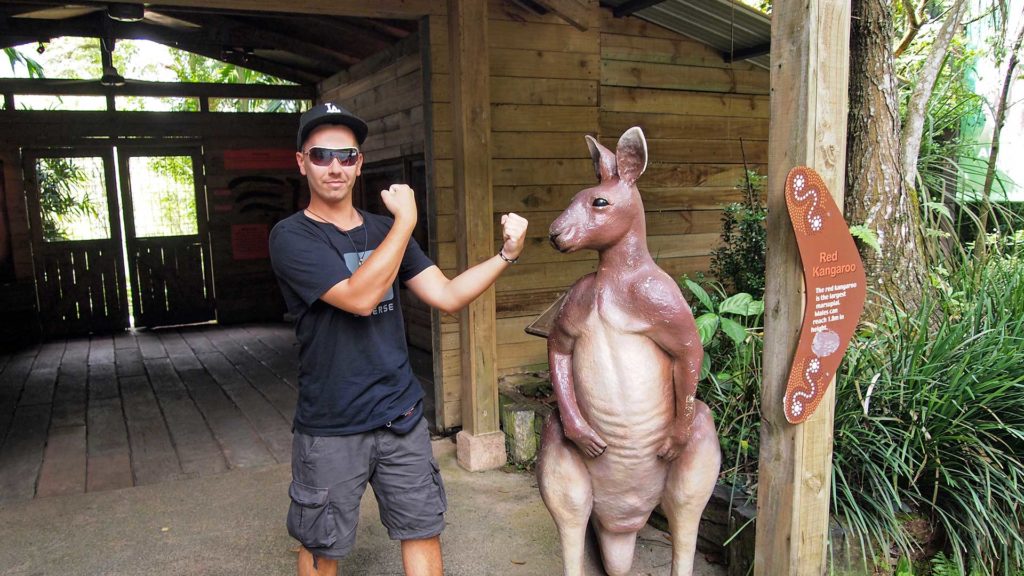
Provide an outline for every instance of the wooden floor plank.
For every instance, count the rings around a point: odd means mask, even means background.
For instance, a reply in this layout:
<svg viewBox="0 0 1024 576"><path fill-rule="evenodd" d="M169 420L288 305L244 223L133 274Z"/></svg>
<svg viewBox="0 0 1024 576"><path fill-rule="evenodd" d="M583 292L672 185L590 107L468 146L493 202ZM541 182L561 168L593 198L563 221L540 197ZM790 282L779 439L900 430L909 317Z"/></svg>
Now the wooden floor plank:
<svg viewBox="0 0 1024 576"><path fill-rule="evenodd" d="M120 379L123 405L131 453L131 465L136 484L148 484L181 478L182 471L167 428L154 394L147 378L140 376L133 376Z"/></svg>
<svg viewBox="0 0 1024 576"><path fill-rule="evenodd" d="M14 354L0 355L0 501L120 488L178 478L214 474L233 468L269 465L290 460L291 438L290 428L297 395L297 349L291 325L275 324L228 327L207 326L151 331L130 331L116 335L55 341Z"/></svg>
<svg viewBox="0 0 1024 576"><path fill-rule="evenodd" d="M108 490L133 486L129 444L115 366L110 364L96 364L89 366L88 386L87 433L87 468L86 491Z"/></svg>
<svg viewBox="0 0 1024 576"><path fill-rule="evenodd" d="M59 368L55 365L40 368L38 358L28 376L19 401L19 406L30 406L46 404L48 408L53 400L53 394Z"/></svg>
<svg viewBox="0 0 1024 576"><path fill-rule="evenodd" d="M89 338L75 338L67 341L64 354L61 360L63 364L72 364L76 363L86 365L88 360L90 345Z"/></svg>
<svg viewBox="0 0 1024 576"><path fill-rule="evenodd" d="M64 360L59 368L53 402L52 427L81 426L86 426L86 407L88 366L80 362L69 362Z"/></svg>
<svg viewBox="0 0 1024 576"><path fill-rule="evenodd" d="M162 343L157 333L153 331L142 331L137 334L137 343L143 359L167 357L167 354Z"/></svg>
<svg viewBox="0 0 1024 576"><path fill-rule="evenodd" d="M159 337L164 347L176 370L180 373L189 370L201 370L202 366L196 357L193 350L177 331L163 330L159 332Z"/></svg>
<svg viewBox="0 0 1024 576"><path fill-rule="evenodd" d="M2 445L8 431L25 384L36 356L37 349L33 348L30 354L21 354L13 356L0 374L0 445Z"/></svg>
<svg viewBox="0 0 1024 576"><path fill-rule="evenodd" d="M218 331L215 336L211 335L210 340L217 347L256 390L289 422L293 420L297 397L296 389L291 386L275 374L266 366L262 364L257 356L250 352L238 337L241 333L229 327Z"/></svg>
<svg viewBox="0 0 1024 576"><path fill-rule="evenodd" d="M286 462L290 461L292 439L290 429L291 423L260 394L256 391L235 367L219 352L199 353L197 356L208 372L244 414L262 438L278 462Z"/></svg>
<svg viewBox="0 0 1024 576"><path fill-rule="evenodd" d="M247 361L252 357L239 342L235 338L231 337L232 327L221 327L215 330L207 330L204 334L214 347L233 363L237 363L241 361Z"/></svg>
<svg viewBox="0 0 1024 576"><path fill-rule="evenodd" d="M141 376L145 374L142 355L141 351L137 348L115 348L115 355L116 371L119 377L137 376Z"/></svg>
<svg viewBox="0 0 1024 576"><path fill-rule="evenodd" d="M86 427L84 421L81 425L67 426L51 426L40 472L36 495L40 497L84 493L86 486L87 451L86 440Z"/></svg>
<svg viewBox="0 0 1024 576"><path fill-rule="evenodd" d="M204 369L181 372L180 377L221 446L225 457L231 468L260 466L273 464L275 460L255 429L214 380Z"/></svg>
<svg viewBox="0 0 1024 576"><path fill-rule="evenodd" d="M138 345L136 341L136 332L133 330L125 330L114 335L114 345L115 351L119 349L123 349L138 348Z"/></svg>
<svg viewBox="0 0 1024 576"><path fill-rule="evenodd" d="M179 333L188 344L195 354L216 352L216 349L204 333L207 329L204 327L193 327L181 329Z"/></svg>
<svg viewBox="0 0 1024 576"><path fill-rule="evenodd" d="M298 390L298 364L295 359L284 355L279 350L268 345L255 335L250 327L236 329L230 333L249 353L252 357L264 365L272 372L294 389Z"/></svg>
<svg viewBox="0 0 1024 576"><path fill-rule="evenodd" d="M113 338L109 334L90 337L89 364L111 364L115 362Z"/></svg>
<svg viewBox="0 0 1024 576"><path fill-rule="evenodd" d="M120 395L117 376L114 365L108 364L97 364L88 367L88 398L90 403L94 400L119 399Z"/></svg>
<svg viewBox="0 0 1024 576"><path fill-rule="evenodd" d="M8 435L0 449L0 504L10 502L30 499L34 496L37 477L43 457L50 417L50 404L20 405L15 412Z"/></svg>
<svg viewBox="0 0 1024 576"><path fill-rule="evenodd" d="M272 348L283 357L297 363L299 354L299 345L296 339L293 324L281 324L259 325L246 328L249 332L254 334L259 341Z"/></svg>
<svg viewBox="0 0 1024 576"><path fill-rule="evenodd" d="M227 465L220 447L168 358L154 358L145 360L146 369L168 426L183 471L192 476L211 474L227 470Z"/></svg>
<svg viewBox="0 0 1024 576"><path fill-rule="evenodd" d="M246 379L277 411L287 422L293 422L298 396L297 391L263 365L255 361L251 361L239 363L235 367Z"/></svg>
<svg viewBox="0 0 1024 576"><path fill-rule="evenodd" d="M45 368L56 368L60 363L65 351L66 343L64 340L50 342L44 343L40 348L35 362L34 367Z"/></svg>

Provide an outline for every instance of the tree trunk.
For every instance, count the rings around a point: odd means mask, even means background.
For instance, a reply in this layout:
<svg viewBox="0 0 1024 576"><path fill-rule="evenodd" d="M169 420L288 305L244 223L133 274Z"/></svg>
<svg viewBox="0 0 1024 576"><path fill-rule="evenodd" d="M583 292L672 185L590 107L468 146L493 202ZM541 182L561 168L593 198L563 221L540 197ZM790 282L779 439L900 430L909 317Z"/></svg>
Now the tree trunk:
<svg viewBox="0 0 1024 576"><path fill-rule="evenodd" d="M901 128L892 48L894 37L890 2L886 0L853 0L850 57L849 107L846 206L846 218L851 225L863 224L876 234L880 248L879 253L869 248L863 253L869 293L866 311L868 319L877 318L879 312L887 306L887 298L891 298L906 310L917 308L925 284L926 268L918 198L912 189L904 189L901 166L900 145Z"/></svg>
<svg viewBox="0 0 1024 576"><path fill-rule="evenodd" d="M982 204L980 212L980 222L975 247L976 255L980 258L984 258L986 251L986 238L989 214L991 210L991 192L994 181L998 156L1000 148L1001 131L1005 121L1010 89L1015 77L1014 72L1019 61L1018 54L1024 41L1024 23L1021 28L1011 49L1007 70L994 114L994 124L985 179L982 192Z"/></svg>
<svg viewBox="0 0 1024 576"><path fill-rule="evenodd" d="M924 65L919 73L907 107L906 117L902 131L902 169L905 189L916 189L917 173L917 166L926 117L926 109L936 81L948 54L950 42L959 28L967 7L967 0L954 0L940 30L932 44Z"/></svg>

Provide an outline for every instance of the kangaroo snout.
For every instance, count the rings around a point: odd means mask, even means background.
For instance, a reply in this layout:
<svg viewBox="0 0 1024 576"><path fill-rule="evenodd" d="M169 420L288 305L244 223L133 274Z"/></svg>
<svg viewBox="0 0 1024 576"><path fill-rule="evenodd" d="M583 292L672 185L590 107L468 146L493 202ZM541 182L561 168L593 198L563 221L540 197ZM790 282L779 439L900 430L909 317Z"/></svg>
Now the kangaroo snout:
<svg viewBox="0 0 1024 576"><path fill-rule="evenodd" d="M571 240L571 234L563 234L562 231L552 231L549 235L549 241L554 248L560 252L565 253L572 251L572 246L563 244L568 240Z"/></svg>

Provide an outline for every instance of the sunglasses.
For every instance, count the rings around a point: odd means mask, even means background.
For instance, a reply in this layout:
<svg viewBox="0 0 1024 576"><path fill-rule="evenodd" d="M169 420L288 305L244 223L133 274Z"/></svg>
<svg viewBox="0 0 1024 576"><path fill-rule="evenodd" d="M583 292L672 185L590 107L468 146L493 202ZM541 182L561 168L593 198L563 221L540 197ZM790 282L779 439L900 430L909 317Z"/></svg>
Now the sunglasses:
<svg viewBox="0 0 1024 576"><path fill-rule="evenodd" d="M322 167L328 167L336 158L342 167L350 167L356 165L360 152L358 148L353 147L339 148L311 147L305 153L314 165Z"/></svg>

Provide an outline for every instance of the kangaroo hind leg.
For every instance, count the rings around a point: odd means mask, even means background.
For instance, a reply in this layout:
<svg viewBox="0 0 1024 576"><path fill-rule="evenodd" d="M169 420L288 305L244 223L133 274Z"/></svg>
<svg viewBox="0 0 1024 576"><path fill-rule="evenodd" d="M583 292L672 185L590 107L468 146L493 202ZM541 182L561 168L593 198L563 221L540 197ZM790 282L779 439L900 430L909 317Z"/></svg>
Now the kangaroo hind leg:
<svg viewBox="0 0 1024 576"><path fill-rule="evenodd" d="M564 576L584 576L584 555L586 530L593 504L593 495L589 473L576 447L563 434L557 412L547 417L544 426L537 468L538 483L543 500L555 522L559 533L563 554Z"/></svg>
<svg viewBox="0 0 1024 576"><path fill-rule="evenodd" d="M691 439L682 453L671 462L668 476L662 498L662 505L668 519L673 542L672 576L692 576L698 529L702 513L712 493L720 469L721 453L711 412L703 402L697 401Z"/></svg>
<svg viewBox="0 0 1024 576"><path fill-rule="evenodd" d="M612 532L602 526L599 521L595 521L595 531L597 535L600 547L603 565L605 570L609 576L625 576L630 574L633 562L637 532Z"/></svg>

